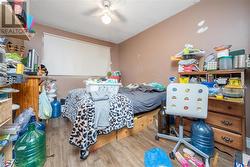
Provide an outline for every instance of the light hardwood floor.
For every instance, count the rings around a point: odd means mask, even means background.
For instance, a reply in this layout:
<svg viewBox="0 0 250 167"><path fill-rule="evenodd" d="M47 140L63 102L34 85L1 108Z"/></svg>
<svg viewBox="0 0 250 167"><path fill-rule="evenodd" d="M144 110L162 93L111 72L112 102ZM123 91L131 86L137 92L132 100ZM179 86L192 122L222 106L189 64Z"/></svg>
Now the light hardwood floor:
<svg viewBox="0 0 250 167"><path fill-rule="evenodd" d="M153 127L150 127L141 132L137 135L128 137L123 139L119 141L115 141L109 144L108 144L94 152L90 153L88 159L84 161L79 159L79 149L69 144L68 140L72 125L69 121L65 119L60 118L56 119L50 120L46 128L47 146L47 155L49 156L54 154L54 157L48 157L46 162L45 167L144 167L144 152L149 149L153 147L160 147L164 149L168 153L172 150L175 143L168 141L156 141L154 138L156 131ZM232 166L232 158L222 153L219 153L219 158L218 167L227 167ZM179 166L178 162L173 161L174 166Z"/></svg>

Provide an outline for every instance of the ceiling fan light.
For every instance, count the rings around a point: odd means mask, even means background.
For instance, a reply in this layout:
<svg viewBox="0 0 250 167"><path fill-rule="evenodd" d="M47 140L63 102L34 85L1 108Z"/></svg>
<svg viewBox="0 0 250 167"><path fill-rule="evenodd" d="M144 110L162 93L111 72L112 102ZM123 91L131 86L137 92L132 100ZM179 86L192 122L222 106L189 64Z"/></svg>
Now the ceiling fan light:
<svg viewBox="0 0 250 167"><path fill-rule="evenodd" d="M105 13L102 17L101 15L101 19L104 24L110 24L112 20L110 16L106 14Z"/></svg>

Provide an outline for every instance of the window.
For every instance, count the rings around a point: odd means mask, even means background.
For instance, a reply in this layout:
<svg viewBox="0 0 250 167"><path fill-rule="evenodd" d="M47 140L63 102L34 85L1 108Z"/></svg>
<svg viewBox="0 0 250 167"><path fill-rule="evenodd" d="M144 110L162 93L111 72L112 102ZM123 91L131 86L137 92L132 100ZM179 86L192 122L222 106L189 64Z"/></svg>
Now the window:
<svg viewBox="0 0 250 167"><path fill-rule="evenodd" d="M85 76L105 76L107 72L111 70L110 64L111 66L110 48L106 46L97 45L92 43L85 42L68 38L58 36L50 34L44 33L44 55L41 60L42 64L46 65L50 75L62 75Z"/></svg>

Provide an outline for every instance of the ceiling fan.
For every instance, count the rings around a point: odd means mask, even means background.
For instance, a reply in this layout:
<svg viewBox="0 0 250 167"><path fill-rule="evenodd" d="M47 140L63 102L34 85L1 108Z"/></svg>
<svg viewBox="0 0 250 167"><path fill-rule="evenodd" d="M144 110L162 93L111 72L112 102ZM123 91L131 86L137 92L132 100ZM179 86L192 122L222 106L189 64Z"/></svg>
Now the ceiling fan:
<svg viewBox="0 0 250 167"><path fill-rule="evenodd" d="M102 0L101 4L97 5L100 7L97 7L88 11L84 13L84 15L91 16L93 16L100 17L101 21L105 24L110 24L112 20L120 21L122 22L126 22L126 18L119 12L115 8L113 4L114 1L108 0Z"/></svg>

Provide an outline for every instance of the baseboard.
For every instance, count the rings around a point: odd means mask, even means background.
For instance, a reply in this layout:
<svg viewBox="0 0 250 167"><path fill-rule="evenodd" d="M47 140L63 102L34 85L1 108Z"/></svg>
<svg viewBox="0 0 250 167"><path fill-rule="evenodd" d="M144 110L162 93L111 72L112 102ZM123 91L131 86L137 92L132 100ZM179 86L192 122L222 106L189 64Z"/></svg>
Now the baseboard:
<svg viewBox="0 0 250 167"><path fill-rule="evenodd" d="M246 137L246 147L249 148L250 148L250 138Z"/></svg>

